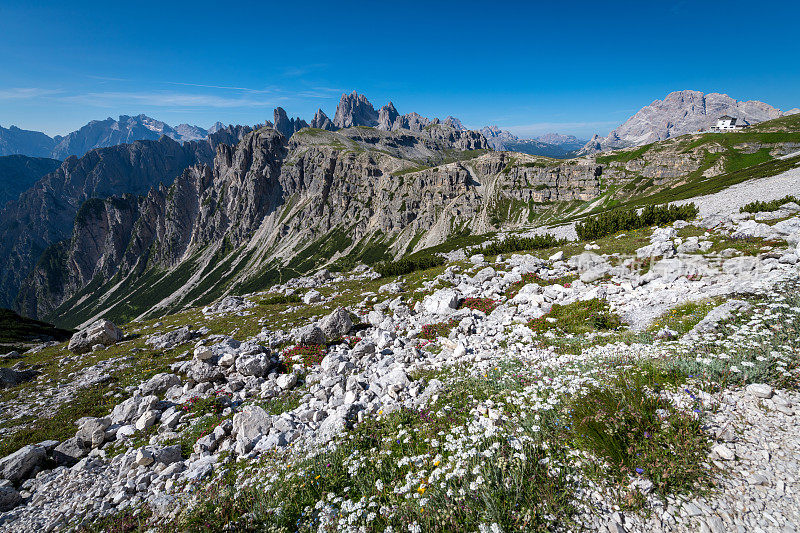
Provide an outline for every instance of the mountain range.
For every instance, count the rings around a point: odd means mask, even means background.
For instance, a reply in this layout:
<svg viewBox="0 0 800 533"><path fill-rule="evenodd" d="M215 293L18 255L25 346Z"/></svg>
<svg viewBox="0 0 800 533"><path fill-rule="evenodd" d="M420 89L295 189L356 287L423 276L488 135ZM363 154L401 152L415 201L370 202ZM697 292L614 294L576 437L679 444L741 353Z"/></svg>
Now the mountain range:
<svg viewBox="0 0 800 533"><path fill-rule="evenodd" d="M391 259L464 235L495 231L507 226L544 220L554 208L559 217L604 194L603 187L614 181L621 183L612 202L669 185L669 180L689 171L712 177L725 172L728 156L710 158L702 149L673 148L648 155L640 176L617 170L613 156L575 158L562 162L551 158L568 156L582 143L576 137L553 134L525 141L494 126L471 132L456 118L432 119L414 113L400 114L391 101L377 110L364 96L354 92L342 95L332 120L320 109L309 123L277 107L272 119L256 127L216 125L207 131L173 128L142 115L111 122L128 125L126 132L148 131L161 138L92 149L81 157L71 156L0 211L0 255L8 259L0 265L0 306L13 307L28 315L72 326L102 314L127 319L210 302L221 294L249 290L306 273L324 264L342 267ZM665 132L652 128L651 135L677 136L696 109L695 100L670 96L657 109L674 114ZM740 106L753 122L765 115L786 115L765 104L750 102ZM28 182L57 161L30 163ZM630 124L654 113L643 109L618 131L634 131ZM709 105L716 97L706 96L706 118L723 109ZM202 140L175 141L173 137L205 134ZM784 146L768 146L771 153L787 153ZM550 153L523 153L548 149Z"/></svg>
<svg viewBox="0 0 800 533"><path fill-rule="evenodd" d="M63 160L72 155L80 157L92 149L112 146L142 140L156 140L165 135L179 142L201 140L222 127L219 123L214 126L213 131L186 124L173 127L145 115L141 114L137 116L122 115L117 119L94 120L79 129L64 136L50 137L41 132L23 130L15 126L8 128L0 127L0 156L21 154L33 157L43 157Z"/></svg>
<svg viewBox="0 0 800 533"><path fill-rule="evenodd" d="M550 133L531 139L522 139L507 131L502 130L495 126L487 126L480 130L494 150L511 151L561 159L565 159L575 155L575 152L585 145L586 141L579 139L574 136L555 133Z"/></svg>

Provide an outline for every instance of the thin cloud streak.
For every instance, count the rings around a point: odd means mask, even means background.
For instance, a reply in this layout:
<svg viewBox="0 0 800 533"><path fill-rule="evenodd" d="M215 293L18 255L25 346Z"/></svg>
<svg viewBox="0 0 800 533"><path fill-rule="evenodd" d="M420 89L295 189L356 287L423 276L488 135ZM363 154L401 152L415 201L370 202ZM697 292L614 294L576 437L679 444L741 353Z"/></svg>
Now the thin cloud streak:
<svg viewBox="0 0 800 533"><path fill-rule="evenodd" d="M211 95L164 92L92 92L90 93L62 97L63 101L101 107L113 107L123 105L141 105L163 107L207 108L268 107L276 106L277 102L286 99L282 97L275 97L269 100L264 100L247 97L229 98Z"/></svg>
<svg viewBox="0 0 800 533"><path fill-rule="evenodd" d="M38 88L11 88L7 89L0 89L0 100L16 100L31 99L46 96L51 96L62 93L61 90Z"/></svg>

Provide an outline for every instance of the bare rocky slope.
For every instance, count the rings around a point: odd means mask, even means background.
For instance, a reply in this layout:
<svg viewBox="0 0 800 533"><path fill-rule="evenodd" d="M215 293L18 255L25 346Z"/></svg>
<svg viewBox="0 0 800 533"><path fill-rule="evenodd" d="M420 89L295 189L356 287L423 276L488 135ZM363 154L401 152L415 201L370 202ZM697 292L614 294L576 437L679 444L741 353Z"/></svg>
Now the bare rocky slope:
<svg viewBox="0 0 800 533"><path fill-rule="evenodd" d="M138 141L128 145L120 145L91 151L82 158L70 157L55 171L43 177L15 201L8 204L0 212L0 256L5 258L0 267L0 306L11 307L22 282L49 246L71 236L75 216L83 203L92 198L103 198L124 193L143 194L160 183L169 184L186 168L193 164L212 161L218 143L226 142L235 144L247 128L234 127L218 131L206 140L180 144L166 136L157 141Z"/></svg>

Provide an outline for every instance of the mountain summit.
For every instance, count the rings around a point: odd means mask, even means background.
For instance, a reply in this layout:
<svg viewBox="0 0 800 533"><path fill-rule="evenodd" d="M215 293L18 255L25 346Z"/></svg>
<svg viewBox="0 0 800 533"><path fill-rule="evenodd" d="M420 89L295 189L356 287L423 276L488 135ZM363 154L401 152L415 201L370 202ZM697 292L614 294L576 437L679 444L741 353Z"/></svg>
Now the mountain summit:
<svg viewBox="0 0 800 533"><path fill-rule="evenodd" d="M737 101L726 94L714 93L704 93L692 90L670 92L663 100L656 100L649 105L644 107L604 138L596 135L581 150L582 155L605 150L642 145L708 128L713 125L720 116L727 115L751 123L755 123L780 117L784 115L780 110L760 101Z"/></svg>

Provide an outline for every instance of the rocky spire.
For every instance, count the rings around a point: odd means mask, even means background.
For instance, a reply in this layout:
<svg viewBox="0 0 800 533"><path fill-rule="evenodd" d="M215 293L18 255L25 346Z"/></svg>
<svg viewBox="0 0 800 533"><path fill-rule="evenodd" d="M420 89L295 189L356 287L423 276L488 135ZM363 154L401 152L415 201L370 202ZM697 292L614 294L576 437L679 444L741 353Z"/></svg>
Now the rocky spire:
<svg viewBox="0 0 800 533"><path fill-rule="evenodd" d="M395 123L399 115L399 114L391 101L388 104L384 106L379 110L378 125L378 129L390 131L394 129Z"/></svg>
<svg viewBox="0 0 800 533"><path fill-rule="evenodd" d="M323 109L318 109L316 113L311 122L310 127L315 128L327 130L331 131L336 129L332 122L329 118L322 110Z"/></svg>
<svg viewBox="0 0 800 533"><path fill-rule="evenodd" d="M337 128L347 128L355 126L365 126L374 127L378 125L378 114L372 105L364 95L359 95L355 90L350 94L343 94L337 107L333 123Z"/></svg>
<svg viewBox="0 0 800 533"><path fill-rule="evenodd" d="M309 125L303 120L299 118L289 119L284 109L279 107L274 110L274 128L288 139L296 132L305 127Z"/></svg>

